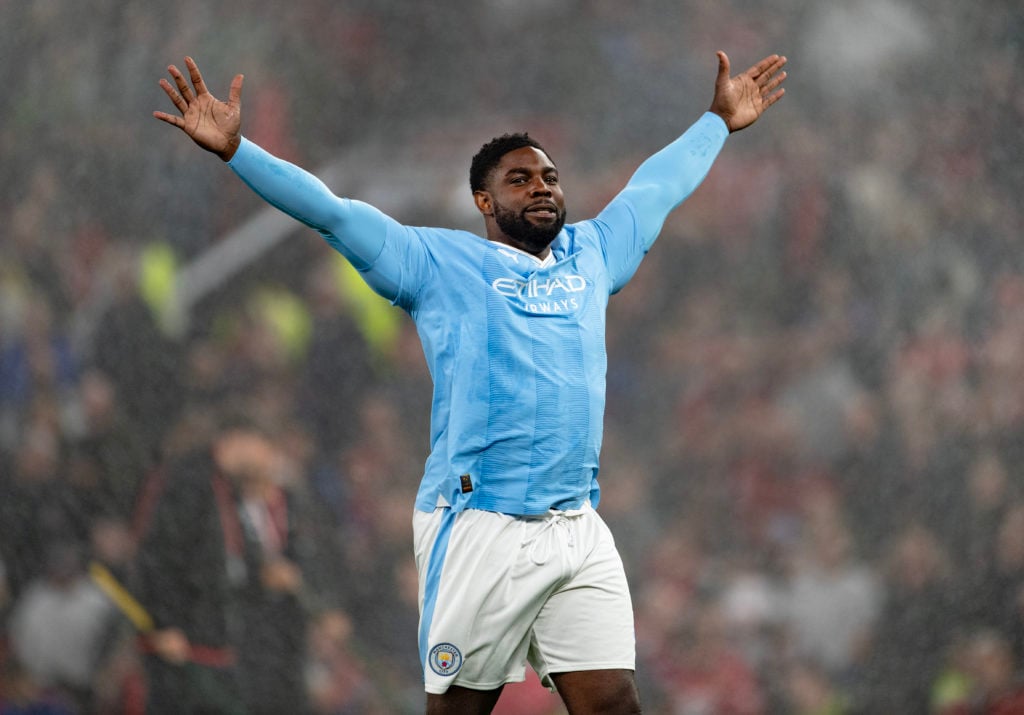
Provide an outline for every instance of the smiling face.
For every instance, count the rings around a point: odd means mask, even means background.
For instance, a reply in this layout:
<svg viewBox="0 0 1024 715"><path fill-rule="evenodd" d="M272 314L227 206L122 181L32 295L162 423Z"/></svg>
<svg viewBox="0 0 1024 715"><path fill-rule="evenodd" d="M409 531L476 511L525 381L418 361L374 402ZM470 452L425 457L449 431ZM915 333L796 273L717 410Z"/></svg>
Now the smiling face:
<svg viewBox="0 0 1024 715"><path fill-rule="evenodd" d="M478 208L484 216L489 239L508 245L541 257L547 254L549 246L564 225L566 214L564 200L557 169L550 159L542 150L532 147L523 147L506 153L489 175L485 188L474 192L474 199Z"/></svg>

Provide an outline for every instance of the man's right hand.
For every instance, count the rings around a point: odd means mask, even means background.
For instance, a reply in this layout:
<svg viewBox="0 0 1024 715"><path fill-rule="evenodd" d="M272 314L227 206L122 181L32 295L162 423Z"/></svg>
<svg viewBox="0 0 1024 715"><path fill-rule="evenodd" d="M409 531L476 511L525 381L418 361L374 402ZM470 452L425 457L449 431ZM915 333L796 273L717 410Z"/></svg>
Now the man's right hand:
<svg viewBox="0 0 1024 715"><path fill-rule="evenodd" d="M224 102L217 99L210 93L194 60L186 56L185 61L191 80L192 87L175 65L169 65L168 70L177 88L165 79L160 79L160 85L177 109L181 112L181 117L158 111L153 112L154 117L181 129L201 147L219 156L225 161L230 160L239 146L241 138L241 94L243 79L241 74L235 76L230 86L228 102Z"/></svg>

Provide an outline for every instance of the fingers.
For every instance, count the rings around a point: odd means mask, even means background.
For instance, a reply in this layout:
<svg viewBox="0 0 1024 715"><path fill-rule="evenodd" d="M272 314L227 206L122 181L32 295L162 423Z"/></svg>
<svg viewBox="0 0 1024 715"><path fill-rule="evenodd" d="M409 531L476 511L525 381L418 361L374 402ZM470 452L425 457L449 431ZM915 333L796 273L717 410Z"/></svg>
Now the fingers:
<svg viewBox="0 0 1024 715"><path fill-rule="evenodd" d="M194 98L193 92L181 71L174 65L169 65L168 70L174 81L178 91L186 104L191 103Z"/></svg>
<svg viewBox="0 0 1024 715"><path fill-rule="evenodd" d="M158 83L162 89L182 115L186 113L189 104L193 99L192 93L183 76L176 66L171 65L166 69L174 80L177 87L177 92L166 79L162 78ZM181 126L177 121L171 121L167 117L174 118L162 112L154 112L154 116L177 126Z"/></svg>
<svg viewBox="0 0 1024 715"><path fill-rule="evenodd" d="M209 93L198 67L193 58L186 56L185 61L191 80L197 94L202 94Z"/></svg>
<svg viewBox="0 0 1024 715"><path fill-rule="evenodd" d="M184 128L184 120L180 117L159 111L154 111L152 115L156 118L179 128Z"/></svg>
<svg viewBox="0 0 1024 715"><path fill-rule="evenodd" d="M160 79L160 85L179 111L184 114L189 104L194 100L196 96L209 93L198 67L194 60L190 57L184 57L194 91L180 70L173 64L168 66L167 71L171 76L177 88L177 93L172 87L166 79Z"/></svg>
<svg viewBox="0 0 1024 715"><path fill-rule="evenodd" d="M779 87L787 76L786 72L781 70L788 60L783 56L774 56L774 61L754 80L759 87L762 100L762 106L765 110L779 100L785 93L785 89Z"/></svg>
<svg viewBox="0 0 1024 715"><path fill-rule="evenodd" d="M776 74L787 63L787 57L776 55L771 55L750 68L747 72L758 85L763 89L769 84L776 81L777 77ZM780 76L784 79L785 73L783 72Z"/></svg>
<svg viewBox="0 0 1024 715"><path fill-rule="evenodd" d="M773 105L775 103L786 93L784 87L773 94L765 96L762 96L762 111Z"/></svg>
<svg viewBox="0 0 1024 715"><path fill-rule="evenodd" d="M184 115L188 107L187 103L183 98L171 85L166 79L161 78L159 84L162 89L182 115ZM177 127L181 128L185 125L182 117L173 115L160 111L153 111L153 117ZM173 73L176 69L168 68Z"/></svg>
<svg viewBox="0 0 1024 715"><path fill-rule="evenodd" d="M788 74L784 71L772 77L771 76L770 81L763 84L759 83L761 87L762 94L766 94L770 93L780 85L784 81Z"/></svg>
<svg viewBox="0 0 1024 715"><path fill-rule="evenodd" d="M788 75L780 69L788 62L786 57L778 55L770 55L748 69L746 73L754 82L758 88L760 96L761 111L763 111L778 101L785 93L785 89L779 87Z"/></svg>
<svg viewBox="0 0 1024 715"><path fill-rule="evenodd" d="M766 57L746 70L747 74L756 80L763 75L770 75L786 63L786 58L775 54L773 54Z"/></svg>
<svg viewBox="0 0 1024 715"><path fill-rule="evenodd" d="M185 61L186 67L189 73L189 81L174 64L168 66L167 70L174 82L174 87L165 77L159 81L159 85L180 113L185 115L191 103L201 95L210 94L197 65L192 57L186 56ZM182 118L159 111L154 111L153 116L158 119L180 128L184 128L184 122ZM240 100L241 86L241 75L238 75L232 83L231 90L231 101L237 105Z"/></svg>
<svg viewBox="0 0 1024 715"><path fill-rule="evenodd" d="M178 110L183 114L184 114L188 106L184 99L174 89L167 80L162 78L159 83L161 87Z"/></svg>

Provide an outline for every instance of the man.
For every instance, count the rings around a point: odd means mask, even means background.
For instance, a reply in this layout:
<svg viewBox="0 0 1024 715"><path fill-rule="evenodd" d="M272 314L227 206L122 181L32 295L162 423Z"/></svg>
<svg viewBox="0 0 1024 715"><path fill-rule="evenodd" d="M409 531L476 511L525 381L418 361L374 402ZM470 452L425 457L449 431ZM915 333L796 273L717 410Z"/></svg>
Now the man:
<svg viewBox="0 0 1024 715"><path fill-rule="evenodd" d="M144 629L139 643L144 654L148 689L147 713L246 715L307 712L302 666L305 649L305 614L299 599L302 577L298 568L291 512L286 494L272 481L279 454L260 426L232 415L214 429L208 442L172 460L149 480L140 502L136 526L140 537L137 594L153 625Z"/></svg>
<svg viewBox="0 0 1024 715"><path fill-rule="evenodd" d="M729 133L747 127L782 96L785 58L773 54L733 78L726 54L721 51L712 107L681 137L645 161L624 188L595 219L568 225L557 168L547 152L527 134L504 135L486 144L474 158L469 175L474 201L484 220L486 239L465 231L404 226L363 202L336 197L314 176L263 151L241 135L241 74L232 80L227 103L211 96L193 59L185 58L191 84L173 64L161 86L182 116L154 112L155 117L185 131L200 147L219 155L260 197L316 230L353 264L374 290L408 312L416 324L434 383L430 453L416 502L414 546L420 578L420 647L429 715L490 713L505 683L522 680L527 659L548 686L556 688L570 713L639 713L640 703L634 677L635 651L632 610L623 567L606 526L594 510L599 499L597 476L605 394L605 311L609 296L624 286L655 239L667 215L700 184Z"/></svg>

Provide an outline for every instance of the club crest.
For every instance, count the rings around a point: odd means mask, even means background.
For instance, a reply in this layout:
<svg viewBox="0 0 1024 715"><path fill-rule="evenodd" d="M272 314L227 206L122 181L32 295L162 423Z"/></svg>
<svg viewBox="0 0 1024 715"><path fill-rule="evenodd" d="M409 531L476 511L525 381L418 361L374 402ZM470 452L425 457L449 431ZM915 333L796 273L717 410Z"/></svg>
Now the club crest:
<svg viewBox="0 0 1024 715"><path fill-rule="evenodd" d="M439 675L444 676L450 676L455 674L460 668L462 664L462 656L459 650L453 645L449 643L441 643L436 645L430 650L428 658L429 663L432 670Z"/></svg>

